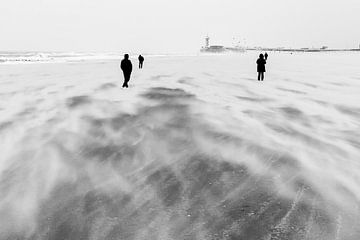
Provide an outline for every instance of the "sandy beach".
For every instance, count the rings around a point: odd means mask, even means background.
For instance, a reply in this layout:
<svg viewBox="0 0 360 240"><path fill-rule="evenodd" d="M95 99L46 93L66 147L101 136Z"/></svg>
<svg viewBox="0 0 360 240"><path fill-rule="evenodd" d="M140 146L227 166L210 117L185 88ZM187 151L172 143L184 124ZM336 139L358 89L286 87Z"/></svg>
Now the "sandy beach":
<svg viewBox="0 0 360 240"><path fill-rule="evenodd" d="M223 55L169 56L145 56L144 69L138 70L136 57L131 57L134 67L128 90L121 88L123 77L119 67L120 59L94 59L58 62L0 64L0 239L52 239L191 240L312 239L317 240L360 239L360 162L360 74L359 69L360 55L355 53L270 53L263 83L256 80L256 60L259 53L250 51L244 54Z"/></svg>

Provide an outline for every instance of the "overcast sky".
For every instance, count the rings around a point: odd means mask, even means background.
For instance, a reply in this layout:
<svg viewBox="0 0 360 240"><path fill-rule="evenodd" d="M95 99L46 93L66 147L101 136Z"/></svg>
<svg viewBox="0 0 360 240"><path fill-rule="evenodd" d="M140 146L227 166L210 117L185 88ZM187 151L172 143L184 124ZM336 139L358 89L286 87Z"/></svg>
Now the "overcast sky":
<svg viewBox="0 0 360 240"><path fill-rule="evenodd" d="M151 53L180 52L195 52L204 44L204 37L209 34L212 44L231 45L235 39L246 40L247 45L251 46L318 47L325 45L332 47L358 47L360 43L360 0L197 0L56 0L1 0L0 13L0 50L74 51L127 51Z"/></svg>

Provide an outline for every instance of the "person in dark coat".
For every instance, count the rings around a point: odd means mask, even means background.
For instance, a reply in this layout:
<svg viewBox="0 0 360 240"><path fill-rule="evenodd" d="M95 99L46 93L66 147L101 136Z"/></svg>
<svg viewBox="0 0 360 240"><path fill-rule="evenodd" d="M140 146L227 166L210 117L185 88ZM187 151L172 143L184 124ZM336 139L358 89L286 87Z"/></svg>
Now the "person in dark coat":
<svg viewBox="0 0 360 240"><path fill-rule="evenodd" d="M267 61L268 55L267 51L266 53L265 51L264 58L265 56L265 61Z"/></svg>
<svg viewBox="0 0 360 240"><path fill-rule="evenodd" d="M141 55L140 54L138 58L139 62L139 69L142 69L144 60L144 57Z"/></svg>
<svg viewBox="0 0 360 240"><path fill-rule="evenodd" d="M258 80L259 82L261 78L261 81L265 80L264 79L264 72L266 72L265 68L266 60L264 59L264 55L262 54L260 54L259 57L256 62L257 64Z"/></svg>
<svg viewBox="0 0 360 240"><path fill-rule="evenodd" d="M124 82L122 86L124 89L124 87L128 88L128 82L129 82L132 70L132 64L130 60L129 59L129 55L127 54L125 54L120 66L123 72L124 78Z"/></svg>

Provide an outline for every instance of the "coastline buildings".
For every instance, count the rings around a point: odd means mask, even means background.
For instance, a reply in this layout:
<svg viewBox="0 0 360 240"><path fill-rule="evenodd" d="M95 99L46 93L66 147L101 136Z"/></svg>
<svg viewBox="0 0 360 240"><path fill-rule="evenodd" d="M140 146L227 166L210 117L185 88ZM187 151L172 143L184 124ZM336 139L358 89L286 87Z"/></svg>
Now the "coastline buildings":
<svg viewBox="0 0 360 240"><path fill-rule="evenodd" d="M310 48L306 47L302 48L292 48L278 47L274 48L264 47L248 47L242 46L238 44L233 47L226 47L222 45L210 45L210 37L206 36L205 40L205 44L200 50L201 52L210 53L214 53L235 52L245 52L246 50L267 51L289 52L345 52L343 51L359 52L360 50L360 45L359 43L359 48L354 48L334 49L330 48L327 46L323 46L319 48L313 48L315 47Z"/></svg>
<svg viewBox="0 0 360 240"><path fill-rule="evenodd" d="M210 38L208 35L205 39L205 46L204 46L199 50L202 52L213 53L230 52L238 52L240 53L245 52L245 47L240 46L239 44L235 46L231 47L227 47L220 45L210 45Z"/></svg>

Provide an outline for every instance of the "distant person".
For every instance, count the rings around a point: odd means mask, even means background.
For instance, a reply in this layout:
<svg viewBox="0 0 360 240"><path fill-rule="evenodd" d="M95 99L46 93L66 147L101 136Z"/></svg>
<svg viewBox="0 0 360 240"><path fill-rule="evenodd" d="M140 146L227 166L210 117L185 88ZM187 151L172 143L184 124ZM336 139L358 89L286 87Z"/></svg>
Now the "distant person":
<svg viewBox="0 0 360 240"><path fill-rule="evenodd" d="M142 69L144 60L144 57L141 55L140 54L138 58L139 62L139 69Z"/></svg>
<svg viewBox="0 0 360 240"><path fill-rule="evenodd" d="M264 57L265 57L265 61L267 61L268 55L268 53L266 51Z"/></svg>
<svg viewBox="0 0 360 240"><path fill-rule="evenodd" d="M124 89L124 87L128 88L128 82L129 82L132 70L132 64L130 60L129 59L129 55L125 53L124 58L121 62L121 65L120 65L123 72L124 78L124 82L122 86Z"/></svg>
<svg viewBox="0 0 360 240"><path fill-rule="evenodd" d="M257 64L258 80L259 82L261 78L261 81L265 80L264 79L264 72L266 72L265 68L266 60L264 59L264 55L262 54L260 54L259 57L256 62Z"/></svg>

